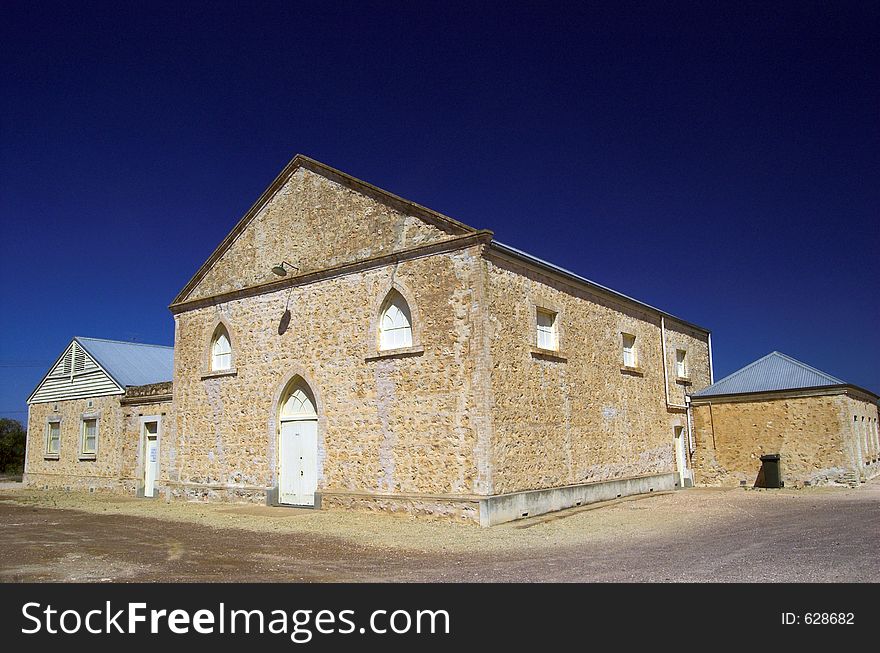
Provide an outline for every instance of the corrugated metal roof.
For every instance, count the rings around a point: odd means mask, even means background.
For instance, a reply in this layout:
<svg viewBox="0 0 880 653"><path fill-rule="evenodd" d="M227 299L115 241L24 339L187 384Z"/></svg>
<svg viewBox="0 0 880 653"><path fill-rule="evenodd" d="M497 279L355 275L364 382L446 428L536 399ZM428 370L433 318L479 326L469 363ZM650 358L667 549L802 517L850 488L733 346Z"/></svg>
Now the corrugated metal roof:
<svg viewBox="0 0 880 653"><path fill-rule="evenodd" d="M173 380L173 347L81 337L73 338L118 383L123 387L144 385Z"/></svg>
<svg viewBox="0 0 880 653"><path fill-rule="evenodd" d="M777 351L774 351L694 394L693 397L700 397L757 392L763 392L828 386L849 385L843 381Z"/></svg>

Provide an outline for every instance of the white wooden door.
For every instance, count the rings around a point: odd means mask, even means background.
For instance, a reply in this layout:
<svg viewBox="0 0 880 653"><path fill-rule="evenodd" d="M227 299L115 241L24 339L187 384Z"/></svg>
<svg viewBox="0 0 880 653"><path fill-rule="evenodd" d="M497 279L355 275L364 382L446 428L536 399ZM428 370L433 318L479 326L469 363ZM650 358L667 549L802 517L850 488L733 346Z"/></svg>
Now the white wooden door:
<svg viewBox="0 0 880 653"><path fill-rule="evenodd" d="M674 430L675 436L675 442L676 462L679 479L679 487L685 487L685 479L687 476L687 456L685 447L684 428L677 425Z"/></svg>
<svg viewBox="0 0 880 653"><path fill-rule="evenodd" d="M159 451L158 430L156 422L149 422L144 425L145 432L144 451L145 455L144 462L144 496L149 497L153 497L155 493L155 481L158 475L159 457Z"/></svg>
<svg viewBox="0 0 880 653"><path fill-rule="evenodd" d="M317 420L312 420L282 421L280 448L280 462L279 502L284 504L314 506L314 497L317 486Z"/></svg>

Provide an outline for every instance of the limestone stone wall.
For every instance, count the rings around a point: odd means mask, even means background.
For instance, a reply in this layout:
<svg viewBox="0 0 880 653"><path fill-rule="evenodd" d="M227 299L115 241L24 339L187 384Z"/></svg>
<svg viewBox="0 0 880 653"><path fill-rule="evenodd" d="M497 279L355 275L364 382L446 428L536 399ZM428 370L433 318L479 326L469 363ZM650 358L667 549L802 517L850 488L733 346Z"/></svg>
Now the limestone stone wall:
<svg viewBox="0 0 880 653"><path fill-rule="evenodd" d="M758 398L753 401L720 401L694 406L693 413L697 450L694 458L696 483L703 485L739 485L742 480L749 486L754 485L761 466L760 455L780 453L783 479L787 485L847 482L874 472L860 456L860 448L853 435L853 416L877 416L876 405L841 394L832 395L771 398Z"/></svg>
<svg viewBox="0 0 880 653"><path fill-rule="evenodd" d="M108 490L134 494L143 484L143 465L141 445L141 422L143 416L154 416L162 422L162 446L160 450L160 480L164 482L174 477L176 436L171 399L161 400L160 392L167 396L171 389L171 383L133 389L133 394L100 397L36 404L31 405L29 417L26 484L35 487L69 488L75 490ZM80 435L83 418L98 418L98 433L97 452L94 460L80 456ZM46 455L47 422L61 419L61 451L57 459Z"/></svg>
<svg viewBox="0 0 880 653"><path fill-rule="evenodd" d="M665 322L666 346L666 363L668 374L668 382L670 403L679 406L685 405L685 396L710 385L710 378L707 336L698 332L692 328L667 318ZM686 377L677 377L676 355L677 349L685 352Z"/></svg>
<svg viewBox="0 0 880 653"><path fill-rule="evenodd" d="M675 468L673 425L687 426L685 410L667 408L665 396L660 318L656 314L533 270L508 259L490 254L487 258L486 279L488 313L487 332L491 363L491 397L493 405L492 491L496 494L672 472ZM688 348L692 382L701 387L709 384L707 335L667 320L667 359L673 361L675 346ZM536 306L557 313L559 336L558 357L536 352ZM636 335L638 370L623 370L621 332Z"/></svg>
<svg viewBox="0 0 880 653"><path fill-rule="evenodd" d="M208 272L186 299L199 299L275 280L270 268L284 259L299 268L298 275L367 259L412 247L450 238L449 234L417 217L407 214L316 173L299 167Z"/></svg>
<svg viewBox="0 0 880 653"><path fill-rule="evenodd" d="M481 416L482 389L475 387L477 353L472 335L483 326L475 283L480 267L480 248L476 247L407 261L176 314L174 403L176 412L175 468L179 471L175 493L184 496L229 496L229 492L259 496L276 485L277 407L285 386L295 375L306 380L318 403L319 492L348 491L386 495L413 493L458 496L484 491L479 482L487 467L485 420ZM375 320L384 298L393 286L410 302L414 324L414 347L403 355L378 356ZM207 353L212 333L221 319L230 333L235 370L221 374L207 372ZM311 193L324 182L301 179L306 203L319 202ZM363 254L356 241L345 247ZM217 289L227 282L217 279Z"/></svg>
<svg viewBox="0 0 880 653"><path fill-rule="evenodd" d="M354 510L366 512L401 513L406 515L447 520L463 520L480 523L479 500L475 498L451 498L443 496L437 497L415 495L397 496L338 492L325 495L321 508Z"/></svg>
<svg viewBox="0 0 880 653"><path fill-rule="evenodd" d="M32 404L29 411L27 441L28 439L25 482L29 486L36 487L69 488L78 490L99 489L118 489L122 462L121 430L122 417L119 395ZM82 421L87 418L97 418L98 433L95 459L87 459L80 455L80 440ZM60 420L61 448L57 459L48 456L46 449L47 427L49 420Z"/></svg>

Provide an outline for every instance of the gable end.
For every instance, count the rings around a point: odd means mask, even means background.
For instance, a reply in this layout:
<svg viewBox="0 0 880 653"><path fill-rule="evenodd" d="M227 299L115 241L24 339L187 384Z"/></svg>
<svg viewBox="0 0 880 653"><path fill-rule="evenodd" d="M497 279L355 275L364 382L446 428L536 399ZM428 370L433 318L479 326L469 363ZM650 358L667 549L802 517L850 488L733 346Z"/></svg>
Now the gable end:
<svg viewBox="0 0 880 653"><path fill-rule="evenodd" d="M173 300L170 306L174 306L187 300L214 266L232 246L253 220L262 212L281 189L290 181L297 170L304 169L409 216L413 216L443 232L452 236L471 234L477 230L461 222L405 199L298 153L286 166L223 240Z"/></svg>
<svg viewBox="0 0 880 653"><path fill-rule="evenodd" d="M125 391L100 364L74 339L55 362L31 394L27 401L28 404L43 403L83 398L121 394Z"/></svg>

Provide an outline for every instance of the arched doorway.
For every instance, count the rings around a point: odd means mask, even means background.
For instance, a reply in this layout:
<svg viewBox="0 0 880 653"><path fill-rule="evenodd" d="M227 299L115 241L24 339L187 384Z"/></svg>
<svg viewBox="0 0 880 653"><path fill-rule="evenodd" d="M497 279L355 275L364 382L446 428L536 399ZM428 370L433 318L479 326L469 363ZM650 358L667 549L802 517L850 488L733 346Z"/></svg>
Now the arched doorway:
<svg viewBox="0 0 880 653"><path fill-rule="evenodd" d="M317 486L317 431L318 419L314 396L307 384L301 377L295 377L289 384L282 396L279 412L280 431L279 436L278 461L279 491L278 500L281 504L305 506L314 506Z"/></svg>

